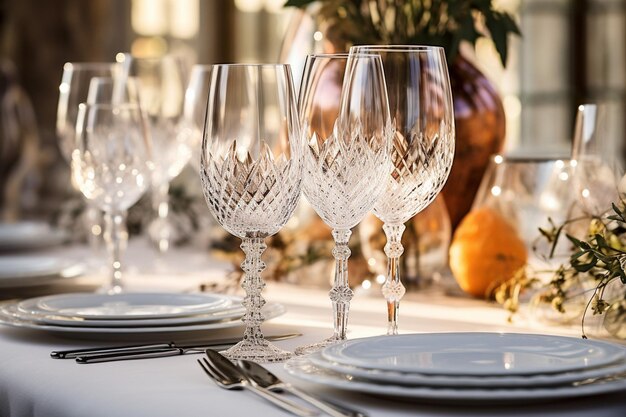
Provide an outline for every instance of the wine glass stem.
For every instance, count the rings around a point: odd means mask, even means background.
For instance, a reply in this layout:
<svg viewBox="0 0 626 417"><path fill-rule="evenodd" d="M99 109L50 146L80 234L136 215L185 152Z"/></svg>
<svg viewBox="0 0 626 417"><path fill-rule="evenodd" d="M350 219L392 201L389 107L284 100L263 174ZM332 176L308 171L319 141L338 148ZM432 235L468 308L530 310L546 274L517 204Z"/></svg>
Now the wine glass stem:
<svg viewBox="0 0 626 417"><path fill-rule="evenodd" d="M246 308L246 312L242 319L246 326L244 334L244 341L254 344L263 344L263 335L261 329L261 325L264 319L261 309L265 303L261 293L265 285L261 275L266 266L264 262L261 260L261 256L267 247L263 238L242 238L241 248L245 254L245 258L241 266L244 272L244 277L242 286L246 293L243 304Z"/></svg>
<svg viewBox="0 0 626 417"><path fill-rule="evenodd" d="M105 232L104 236L110 256L111 266L110 286L109 293L117 293L121 292L123 288L121 255L126 246L128 238L126 223L126 211L114 211L112 212L106 212L104 217L105 221Z"/></svg>
<svg viewBox="0 0 626 417"><path fill-rule="evenodd" d="M152 199L153 209L157 212L158 231L156 237L156 243L160 252L163 253L168 251L170 243L170 230L167 223L167 218L169 214L169 182L164 182L164 183L155 187L152 193Z"/></svg>
<svg viewBox="0 0 626 417"><path fill-rule="evenodd" d="M87 230L88 242L93 251L96 252L102 248L102 232L101 228L103 219L102 212L91 200L87 200L87 203L85 209L84 224Z"/></svg>
<svg viewBox="0 0 626 417"><path fill-rule="evenodd" d="M388 319L388 329L387 334L392 335L397 334L398 330L397 322L398 318L399 303L405 292L405 288L401 282L399 261L404 249L401 243L402 235L405 229L404 224L384 224L383 229L387 238L387 242L384 248L388 263L387 276L382 288L382 293L387 301Z"/></svg>
<svg viewBox="0 0 626 417"><path fill-rule="evenodd" d="M349 288L348 273L348 262L351 252L348 246L349 239L351 235L351 230L347 229L340 230L333 229L332 234L335 241L335 247L331 250L336 262L334 283L330 293L330 298L332 302L334 315L334 339L341 340L345 340L350 302L353 296L353 291Z"/></svg>

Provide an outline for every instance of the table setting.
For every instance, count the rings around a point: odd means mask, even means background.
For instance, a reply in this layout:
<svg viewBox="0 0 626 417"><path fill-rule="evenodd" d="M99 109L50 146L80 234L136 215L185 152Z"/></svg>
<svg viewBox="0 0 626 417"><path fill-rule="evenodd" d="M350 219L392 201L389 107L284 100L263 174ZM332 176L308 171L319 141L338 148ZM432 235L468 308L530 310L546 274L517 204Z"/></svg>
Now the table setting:
<svg viewBox="0 0 626 417"><path fill-rule="evenodd" d="M146 58L129 51L115 54L115 62L91 63L68 62L61 69L56 125L60 151L71 174L71 189L84 199L81 211L73 214L72 229L33 220L0 223L0 416L221 415L279 415L351 417L423 415L428 416L487 415L626 416L626 358L624 300L626 280L626 212L621 168L606 162L599 130L601 106L581 105L570 157L530 157L492 153L469 212L456 224L449 223L449 274L431 287L411 287L407 246L427 250L411 230L411 221L441 198L459 160L455 107L447 51L442 46L385 43L352 45L346 51L303 54L302 79L295 78L291 64L239 63L186 66L185 60L172 54ZM212 219L209 245L177 245L187 232L172 219L176 180L192 173ZM310 280L324 283L323 288L271 280L294 247L313 260L313 229L324 230L328 250L321 256L329 266ZM131 210L146 198L144 237L133 237ZM501 14L506 33L520 31L509 15ZM383 263L383 274L354 267L364 255L368 269ZM362 224L380 225L367 239ZM309 220L310 234L292 232ZM278 240L285 229L296 234L292 240ZM166 272L154 273L156 263L167 264ZM376 238L384 244L367 247Z"/></svg>

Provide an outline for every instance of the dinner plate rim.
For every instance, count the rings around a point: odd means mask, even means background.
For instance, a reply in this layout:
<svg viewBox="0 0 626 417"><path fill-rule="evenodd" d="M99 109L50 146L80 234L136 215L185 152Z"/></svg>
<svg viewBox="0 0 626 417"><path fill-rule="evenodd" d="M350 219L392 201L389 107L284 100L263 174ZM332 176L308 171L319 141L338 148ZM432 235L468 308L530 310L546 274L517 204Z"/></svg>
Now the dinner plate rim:
<svg viewBox="0 0 626 417"><path fill-rule="evenodd" d="M50 325L70 327L113 327L118 328L135 327L143 325L145 327L152 326L177 325L197 323L204 323L222 321L228 319L234 319L242 317L245 313L245 308L241 304L242 298L238 296L226 296L229 302L225 306L223 310L218 309L200 314L191 314L186 316L165 318L143 319L131 320L133 319L113 320L92 320L66 316L56 316L52 314L33 314L17 309L18 303L6 305L0 305L0 310L17 318L43 325ZM15 311L11 310L14 306Z"/></svg>
<svg viewBox="0 0 626 417"><path fill-rule="evenodd" d="M304 366L316 366L305 357L296 357L286 362L284 368L289 375L297 379L326 387L330 387L363 394L372 394L384 397L391 397L416 400L437 401L452 401L462 403L503 403L520 401L537 402L562 398L598 395L622 391L626 391L626 378L615 381L577 386L569 384L535 387L507 387L503 388L485 387L465 387L461 388L429 386L405 386L364 382L359 380L346 380L339 375L329 375L329 371L324 369L325 375L312 375L301 370Z"/></svg>
<svg viewBox="0 0 626 417"><path fill-rule="evenodd" d="M211 312L223 307L228 301L227 296L220 294L192 293L188 294L169 292L145 292L130 292L119 294L111 295L90 293L86 292L59 294L32 298L18 302L18 308L23 312L36 315L43 314L51 314L61 317L78 317L91 320L134 320L164 318L180 317L203 313ZM169 296L182 297L212 297L217 298L217 302L203 307L192 308L176 313L144 314L129 315L117 314L86 315L48 309L41 307L41 302L47 299L66 297L99 297L103 298L110 297L125 297L123 296L134 296L171 297ZM32 307L25 307L26 304Z"/></svg>
<svg viewBox="0 0 626 417"><path fill-rule="evenodd" d="M468 376L485 375L515 375L559 373L591 368L610 364L626 358L626 347L603 341L582 339L566 336L526 333L505 332L438 332L434 333L413 333L390 336L386 335L347 340L324 348L321 352L324 358L329 361L347 365L355 366L366 369L382 369L392 371L410 372L431 375L446 375L451 376L464 375ZM533 367L525 369L505 370L500 369L482 370L466 368L462 370L440 369L416 366L405 366L404 370L395 365L387 363L375 363L371 360L357 359L351 358L347 360L334 354L333 351L340 349L344 346L352 346L359 343L375 342L381 340L389 341L393 338L415 338L419 337L422 342L425 338L464 337L474 339L484 337L510 338L515 337L530 337L538 339L557 339L573 343L589 345L605 349L605 359L597 359L595 364L584 365L579 363L562 366L558 369Z"/></svg>
<svg viewBox="0 0 626 417"><path fill-rule="evenodd" d="M83 275L86 270L86 266L84 262L47 255L17 255L21 258L32 258L31 261L36 261L42 259L53 259L58 261L58 266L54 268L44 269L27 274L23 273L19 273L9 276L0 277L0 288L14 288L29 287L48 284L57 281L76 278Z"/></svg>
<svg viewBox="0 0 626 417"><path fill-rule="evenodd" d="M307 359L314 365L320 368L369 380L376 383L394 383L408 386L423 385L447 387L451 386L462 387L484 387L503 386L512 388L532 385L541 386L547 386L575 381L585 378L593 378L603 376L606 372L617 373L626 372L626 360L620 361L603 366L575 371L559 373L514 375L446 375L422 374L361 368L327 361L322 357L321 352L316 352L307 355Z"/></svg>
<svg viewBox="0 0 626 417"><path fill-rule="evenodd" d="M182 325L155 327L86 327L66 326L50 325L42 325L8 316L0 310L0 324L18 328L56 333L71 334L118 334L122 335L137 334L164 333L173 333L192 332L206 330L213 330L244 326L244 322L239 318L201 324ZM286 309L282 304L269 302L264 312L266 321L272 319L285 313Z"/></svg>
<svg viewBox="0 0 626 417"><path fill-rule="evenodd" d="M15 235L8 237L0 233L0 250L5 251L34 249L63 244L69 238L69 234L64 230L59 228L53 227L49 223L38 221L21 221L14 223L0 223L0 230L8 226L11 227L23 228L42 227L37 233L27 233L17 234L18 239L15 239Z"/></svg>

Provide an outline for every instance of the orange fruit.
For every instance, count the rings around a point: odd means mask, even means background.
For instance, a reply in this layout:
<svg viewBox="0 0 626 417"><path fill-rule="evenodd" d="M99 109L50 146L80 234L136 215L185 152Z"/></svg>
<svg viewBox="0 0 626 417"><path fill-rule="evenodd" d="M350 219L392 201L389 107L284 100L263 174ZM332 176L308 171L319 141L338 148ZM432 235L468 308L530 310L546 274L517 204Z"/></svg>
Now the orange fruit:
<svg viewBox="0 0 626 417"><path fill-rule="evenodd" d="M519 237L516 231L505 218L496 211L488 207L482 207L468 213L455 231L449 251L449 257L450 267L455 278L464 291L476 297L488 298L492 295L488 293L500 283L512 278L515 272L525 265L527 260L527 250L524 243Z"/></svg>

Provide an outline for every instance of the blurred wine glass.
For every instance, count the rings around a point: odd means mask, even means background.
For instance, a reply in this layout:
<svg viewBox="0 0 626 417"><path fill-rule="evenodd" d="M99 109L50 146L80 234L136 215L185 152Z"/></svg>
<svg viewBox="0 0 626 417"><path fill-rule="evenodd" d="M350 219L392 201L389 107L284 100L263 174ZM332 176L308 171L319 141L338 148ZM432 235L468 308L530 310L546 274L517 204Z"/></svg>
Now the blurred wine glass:
<svg viewBox="0 0 626 417"><path fill-rule="evenodd" d="M618 201L621 195L626 194L626 180L622 178L624 173L620 149L612 142L605 128L606 122L606 109L603 105L589 104L583 104L578 107L571 158L574 168L575 188L584 210L589 214L600 215L611 208L611 204Z"/></svg>
<svg viewBox="0 0 626 417"><path fill-rule="evenodd" d="M75 147L76 124L79 104L88 102L89 89L92 78L97 77L104 77L112 79L116 74L119 68L116 63L75 63L69 62L64 65L62 79L59 89L59 98L57 110L57 116L56 127L59 140L59 146L62 154L68 163L72 160L72 153Z"/></svg>
<svg viewBox="0 0 626 417"><path fill-rule="evenodd" d="M148 234L161 253L169 249L175 231L168 220L169 208L169 186L172 179L179 175L191 157L193 139L182 123L186 78L183 61L178 57L168 55L151 58L136 57L129 54L122 54L118 56L121 64L122 78L135 77L140 85L140 102L142 110L146 113L152 141L154 169L152 175L152 204L157 216L148 227Z"/></svg>
<svg viewBox="0 0 626 417"><path fill-rule="evenodd" d="M59 146L62 155L69 164L72 159L72 153L75 148L78 107L80 103L89 102L89 91L92 79L100 77L110 79L119 74L119 64L106 62L98 63L77 63L69 62L64 64L62 78L59 88L59 96L56 125ZM83 217L84 226L87 231L88 241L93 250L97 250L101 247L102 220L101 211L88 202ZM78 185L72 181L73 186L78 189Z"/></svg>
<svg viewBox="0 0 626 417"><path fill-rule="evenodd" d="M191 140L192 156L190 161L192 166L198 171L200 170L200 158L198 153L202 139L202 132L204 127L211 74L212 65L194 65L191 70L189 81L185 94L184 111L184 125L191 136Z"/></svg>
<svg viewBox="0 0 626 417"><path fill-rule="evenodd" d="M576 197L572 192L573 186L572 163L569 159L528 157L523 155L512 155L508 156L496 155L490 161L474 201L472 209L487 207L497 212L509 221L529 250L541 258L547 258L550 251L550 243L541 238L538 228L551 229L550 221L558 226L570 218L575 207ZM554 256L567 253L568 247L567 239L562 239Z"/></svg>
<svg viewBox="0 0 626 417"><path fill-rule="evenodd" d="M213 65L201 156L201 177L204 194L210 210L220 225L242 240L241 247L246 256L241 266L244 272L243 287L247 293L244 302L246 310L243 320L246 325L243 341L223 353L231 359L246 359L265 362L280 361L290 357L291 353L280 349L263 338L261 327L264 318L261 308L265 304L261 292L265 285L261 273L266 268L261 256L266 248L265 238L275 234L284 226L293 213L299 200L302 177L302 148L292 76L289 65L255 64Z"/></svg>
<svg viewBox="0 0 626 417"><path fill-rule="evenodd" d="M77 122L75 147L72 153L72 165L73 175L83 195L105 213L105 231L104 235L110 255L110 283L103 289L109 293L118 293L123 290L122 269L122 255L128 236L126 226L126 211L141 197L148 187L152 169L150 140L144 116L138 104L134 103L106 104L91 104L81 103L77 116Z"/></svg>
<svg viewBox="0 0 626 417"><path fill-rule="evenodd" d="M296 353L301 354L311 352L346 338L350 301L353 295L348 278L348 259L351 253L348 244L352 229L361 221L379 199L385 188L387 175L392 171L389 162L390 145L393 131L382 64L380 56L368 54L320 54L307 56L299 98L299 109L305 142L303 191L308 201L325 223L331 227L335 245L333 253L336 265L333 286L329 295L333 305L334 334L326 340L297 348Z"/></svg>

